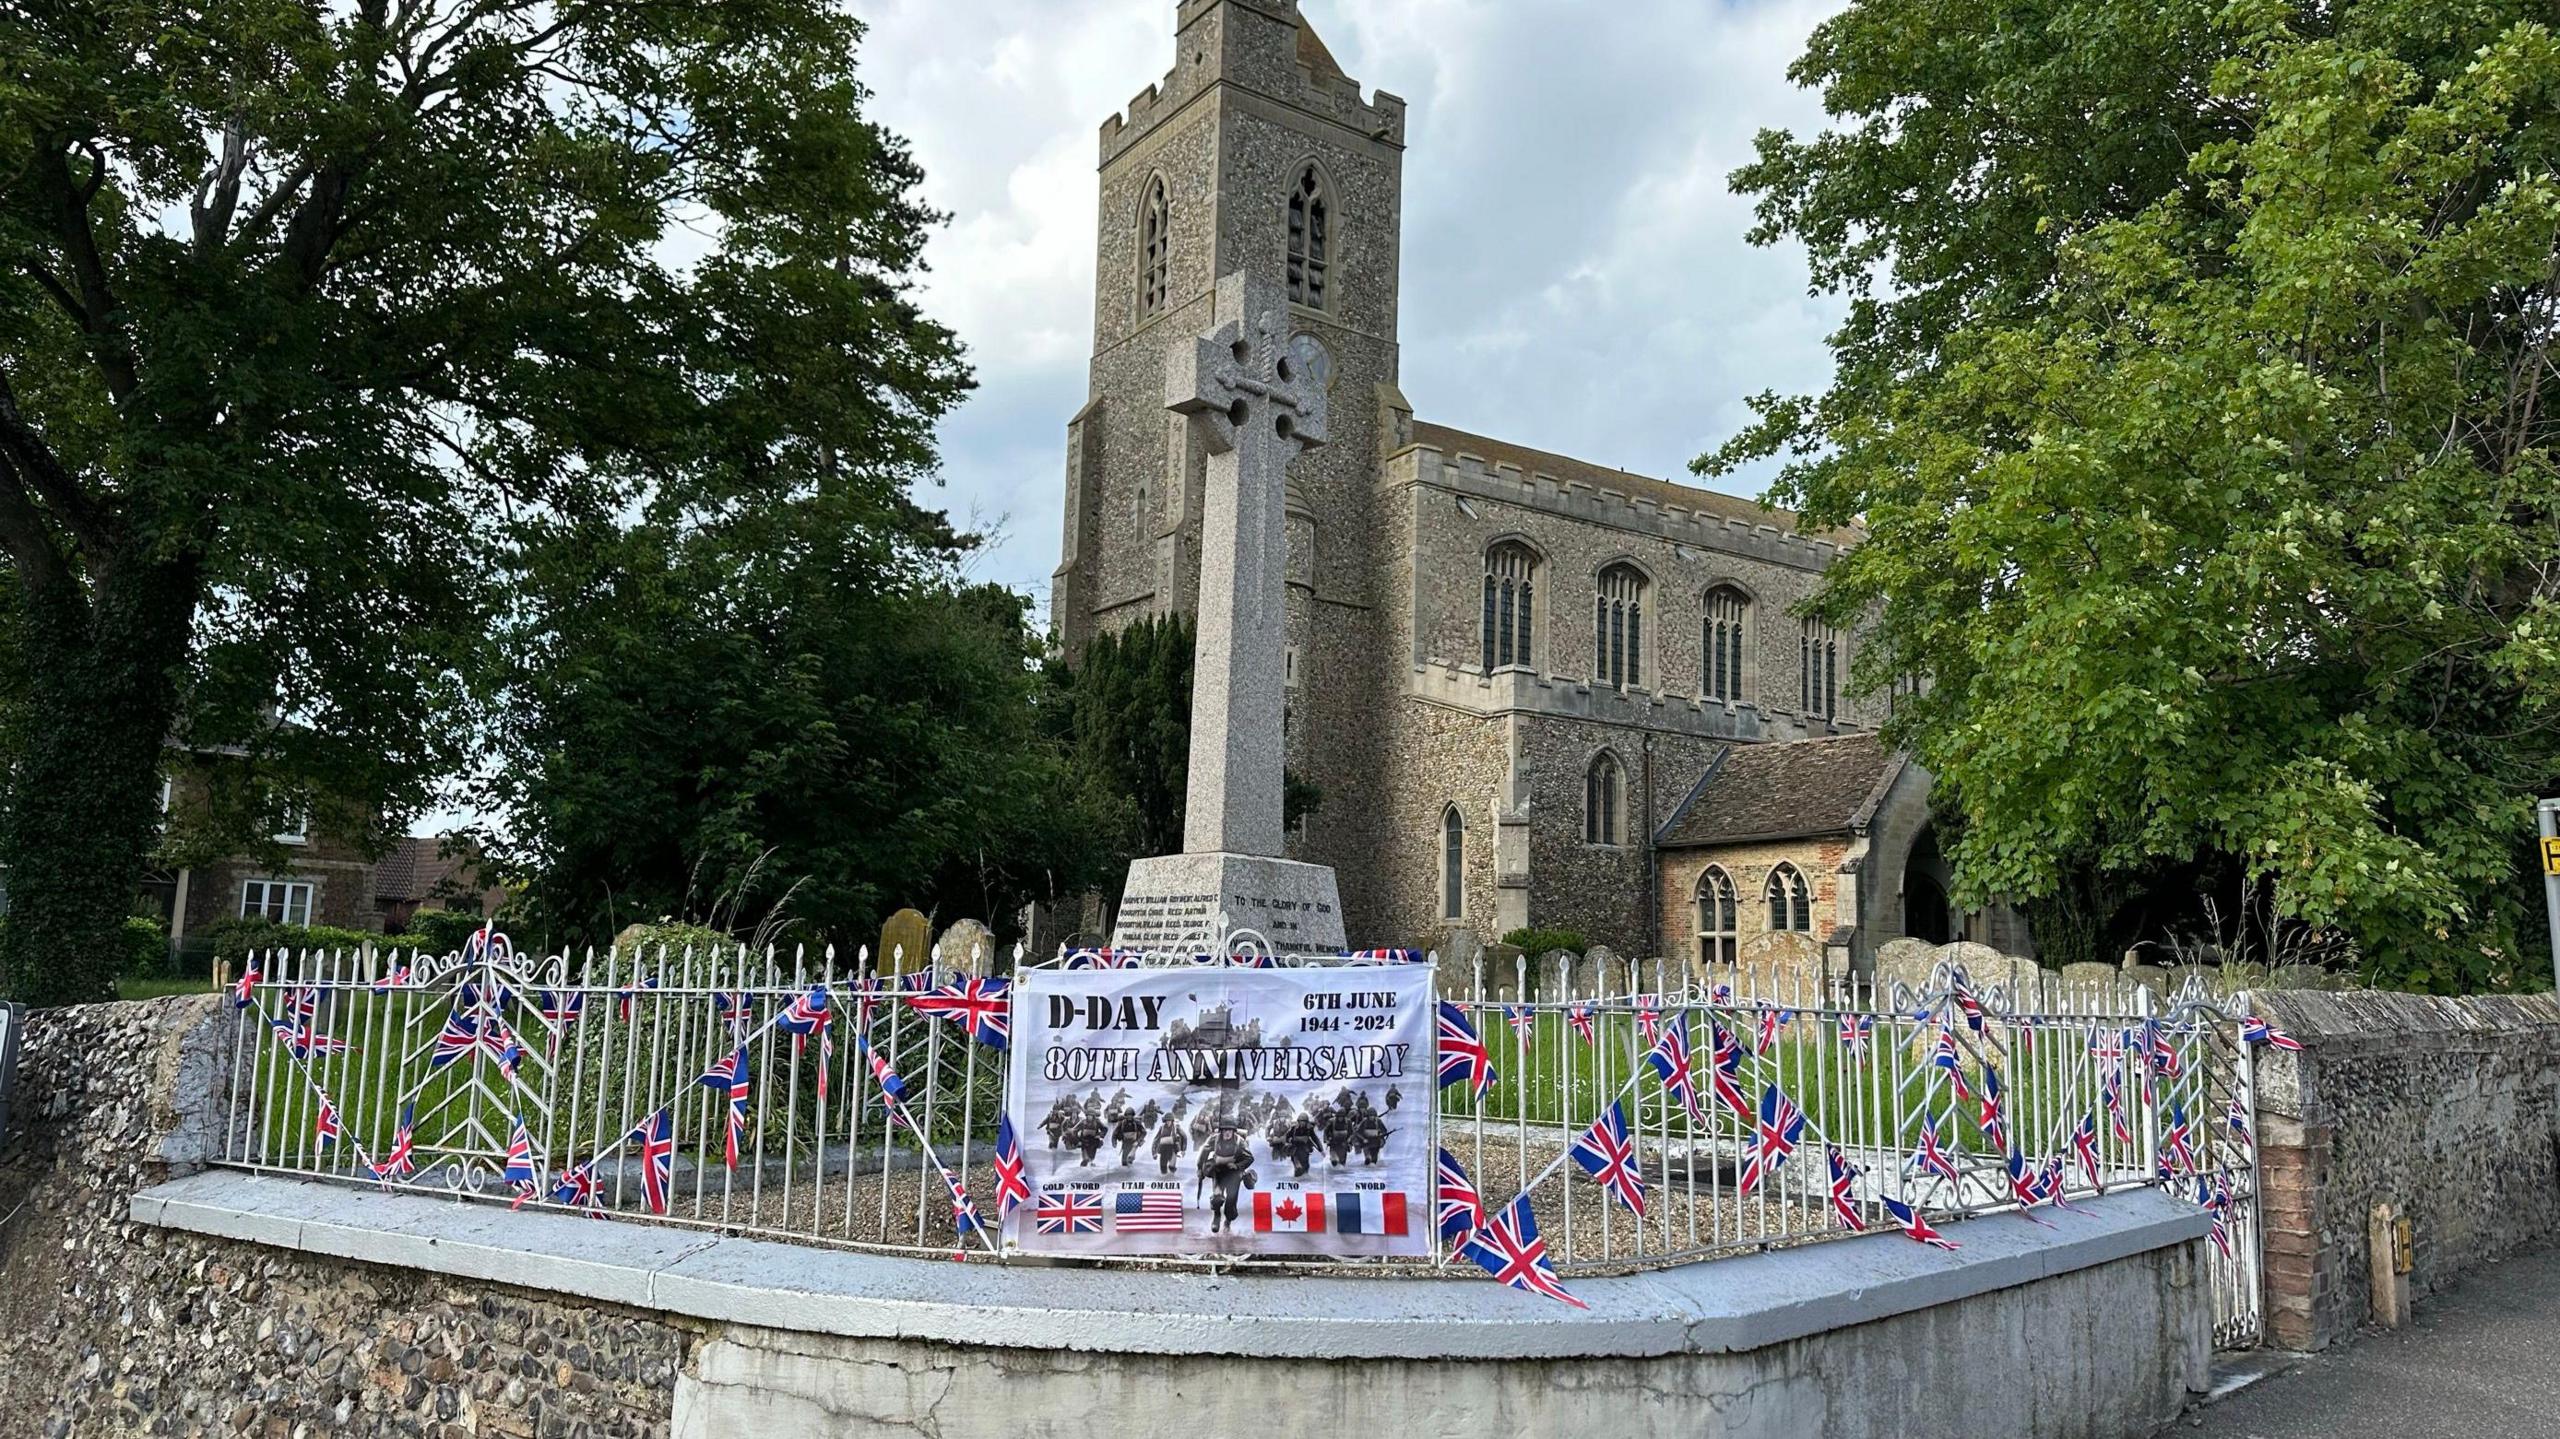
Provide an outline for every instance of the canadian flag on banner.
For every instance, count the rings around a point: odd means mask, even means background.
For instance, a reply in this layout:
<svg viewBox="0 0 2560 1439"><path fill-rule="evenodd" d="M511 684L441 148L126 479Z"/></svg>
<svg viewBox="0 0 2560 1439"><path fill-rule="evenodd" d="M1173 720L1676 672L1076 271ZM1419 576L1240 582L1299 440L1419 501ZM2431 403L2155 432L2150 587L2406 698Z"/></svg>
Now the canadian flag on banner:
<svg viewBox="0 0 2560 1439"><path fill-rule="evenodd" d="M1319 1193L1300 1193L1276 1195L1268 1191L1257 1190L1254 1195L1253 1225L1256 1232L1298 1233L1302 1232L1321 1233L1326 1231L1325 1195Z"/></svg>

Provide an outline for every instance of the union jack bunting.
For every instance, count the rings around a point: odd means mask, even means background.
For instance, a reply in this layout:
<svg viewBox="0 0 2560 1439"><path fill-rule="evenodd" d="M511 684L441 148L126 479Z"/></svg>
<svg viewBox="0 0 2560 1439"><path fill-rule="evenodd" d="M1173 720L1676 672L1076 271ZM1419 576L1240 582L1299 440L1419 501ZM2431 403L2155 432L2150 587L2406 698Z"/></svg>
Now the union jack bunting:
<svg viewBox="0 0 2560 1439"><path fill-rule="evenodd" d="M1904 1235L1929 1246L1950 1251L1958 1249L1959 1245L1946 1239L1911 1203L1889 1196L1881 1196L1881 1201L1889 1215L1894 1219Z"/></svg>
<svg viewBox="0 0 2560 1439"><path fill-rule="evenodd" d="M1642 995L1637 997L1637 1007L1636 1018L1642 1042L1650 1044L1655 1041L1662 1018L1660 1007L1660 997L1655 995Z"/></svg>
<svg viewBox="0 0 2560 1439"><path fill-rule="evenodd" d="M1591 1005L1578 1003L1569 1007L1566 1021L1587 1047L1597 1044L1593 1012Z"/></svg>
<svg viewBox="0 0 2560 1439"><path fill-rule="evenodd" d="M672 1191L672 1166L675 1147L671 1108L662 1108L633 1131L641 1139L642 1179L645 1204L652 1214L663 1216L670 1212Z"/></svg>
<svg viewBox="0 0 2560 1439"><path fill-rule="evenodd" d="M2229 1100L2226 1110L2226 1123L2244 1153L2253 1151L2254 1147L2250 1131L2250 1113L2235 1095Z"/></svg>
<svg viewBox="0 0 2560 1439"><path fill-rule="evenodd" d="M807 1039L813 1033L820 1038L820 1055L816 1084L817 1097L823 1101L828 1095L828 1072L832 1065L832 1040L828 1028L831 1017L828 994L822 985L813 985L806 992L796 995L775 1020L775 1028L793 1036L795 1058L804 1052Z"/></svg>
<svg viewBox="0 0 2560 1439"><path fill-rule="evenodd" d="M1939 1028L1930 1064L1948 1073L1958 1099L1969 1099L1973 1097L1965 1076L1956 1042L1951 1028L1942 1024Z"/></svg>
<svg viewBox="0 0 2560 1439"><path fill-rule="evenodd" d="M1808 1121L1799 1108L1772 1083L1763 1087L1753 1145L1738 1182L1738 1194L1747 1195L1782 1168L1802 1137Z"/></svg>
<svg viewBox="0 0 2560 1439"><path fill-rule="evenodd" d="M1349 951L1346 956L1354 965L1367 966L1417 964L1423 961L1423 954L1421 950L1389 948Z"/></svg>
<svg viewBox="0 0 2560 1439"><path fill-rule="evenodd" d="M2152 1019L2143 1026L2150 1058L2151 1072L2159 1078L2173 1080L2179 1077L2182 1071L2181 1057L2165 1026Z"/></svg>
<svg viewBox="0 0 2560 1439"><path fill-rule="evenodd" d="M1494 1078L1494 1070L1487 1048L1468 1020L1464 1012L1450 1001L1439 1001L1437 1012L1438 1075L1440 1088L1463 1079L1468 1083L1473 1097L1480 1101Z"/></svg>
<svg viewBox="0 0 2560 1439"><path fill-rule="evenodd" d="M1711 1023L1711 1051L1710 1084L1717 1099L1742 1122L1749 1123L1754 1119L1754 1109L1740 1086L1740 1067L1743 1057L1739 1044L1720 1023Z"/></svg>
<svg viewBox="0 0 2560 1439"><path fill-rule="evenodd" d="M1438 1153L1436 1184L1438 1226L1441 1237L1454 1243L1463 1240L1482 1224L1483 1204L1478 1190L1459 1162L1446 1148Z"/></svg>
<svg viewBox="0 0 2560 1439"><path fill-rule="evenodd" d="M733 1171L739 1162L742 1140L746 1131L748 1102L751 1095L751 1079L747 1046L742 1041L733 1052L714 1064L697 1078L697 1083L703 1087L724 1092L729 1101L723 1162Z"/></svg>
<svg viewBox="0 0 2560 1439"><path fill-rule="evenodd" d="M2109 1068L2102 1077L2102 1103L2109 1116L2112 1133L2119 1144L2130 1145L2135 1140L2123 1099L2120 1069Z"/></svg>
<svg viewBox="0 0 2560 1439"><path fill-rule="evenodd" d="M430 1069L440 1069L476 1052L481 1045L476 1020L457 1009L450 1012L436 1038L429 1059Z"/></svg>
<svg viewBox="0 0 2560 1439"><path fill-rule="evenodd" d="M253 992L264 976L253 960L246 960L241 974L232 986L232 1001L235 1009L247 1009L253 1002Z"/></svg>
<svg viewBox="0 0 2560 1439"><path fill-rule="evenodd" d="M2188 1121L2182 1106L2173 1102L2171 1108L2171 1125L2161 1139L2161 1173L2172 1178L2181 1173L2192 1173L2198 1169L2190 1147Z"/></svg>
<svg viewBox="0 0 2560 1439"><path fill-rule="evenodd" d="M369 1167L374 1178L387 1184L391 1180L403 1178L414 1172L414 1102L404 1104L389 1149L378 1164Z"/></svg>
<svg viewBox="0 0 2560 1439"><path fill-rule="evenodd" d="M2120 1029L2101 1029L2093 1026L2088 1035L2088 1049L2092 1057L2102 1060L2121 1060L2126 1057L2133 1039L2132 1031Z"/></svg>
<svg viewBox="0 0 2560 1439"><path fill-rule="evenodd" d="M2235 1205L2235 1197L2230 1187L2227 1174L2216 1178L2206 1206L2211 1216L2209 1239L2227 1260L2233 1257L2229 1221Z"/></svg>
<svg viewBox="0 0 2560 1439"><path fill-rule="evenodd" d="M950 1193L955 1236L962 1239L979 1233L983 1230L983 1223L968 1193L964 1182L946 1170L943 1174Z"/></svg>
<svg viewBox="0 0 2560 1439"><path fill-rule="evenodd" d="M2008 1148L2008 1136L2003 1103L2003 1084L1997 1069L1986 1062L1982 1071L1979 1099L1978 1128L1986 1144L1997 1150Z"/></svg>
<svg viewBox="0 0 2560 1439"><path fill-rule="evenodd" d="M904 1081L872 1044L867 1032L857 1031L854 1040L857 1051L865 1060L887 1103L893 1107L904 1097L906 1086Z"/></svg>
<svg viewBox="0 0 2560 1439"><path fill-rule="evenodd" d="M572 989L544 989L537 992L537 1009L543 1019L556 1028L581 1018L585 997L584 991Z"/></svg>
<svg viewBox="0 0 2560 1439"><path fill-rule="evenodd" d="M2268 1045L2282 1051L2299 1051L2303 1048L2300 1042L2275 1029L2262 1017L2252 1014L2243 1018L2241 1025L2241 1038L2244 1043Z"/></svg>
<svg viewBox="0 0 2560 1439"><path fill-rule="evenodd" d="M315 1122L315 1133L317 1148L324 1152L330 1150L343 1135L339 1112L333 1100L324 1093L319 1096L319 1109Z"/></svg>
<svg viewBox="0 0 2560 1439"><path fill-rule="evenodd" d="M1840 1041L1848 1058L1863 1063L1868 1057L1875 1024L1875 1016L1862 1014L1847 1014L1840 1018L1838 1027Z"/></svg>
<svg viewBox="0 0 2560 1439"><path fill-rule="evenodd" d="M1960 1183L1960 1173L1954 1158L1942 1144L1934 1114L1924 1112L1921 1121L1917 1149L1908 1167L1915 1167L1923 1172L1936 1174L1953 1184Z"/></svg>
<svg viewBox="0 0 2560 1439"><path fill-rule="evenodd" d="M2103 1191L2098 1133L2094 1114L2084 1114L2072 1134L2072 1146L2081 1163L2085 1176L2093 1190Z"/></svg>
<svg viewBox="0 0 2560 1439"><path fill-rule="evenodd" d="M1759 1021L1756 1053L1765 1056L1774 1048L1780 1030L1794 1019L1792 1012L1771 1007L1763 1010Z"/></svg>
<svg viewBox="0 0 2560 1439"><path fill-rule="evenodd" d="M502 1072L512 1079L517 1076L526 1051L512 1030L494 1018L480 1037L482 1047L488 1050Z"/></svg>
<svg viewBox="0 0 2560 1439"><path fill-rule="evenodd" d="M602 1207L601 1187L592 1170L592 1165L580 1165L563 1172L553 1186L551 1200L555 1205L599 1211Z"/></svg>
<svg viewBox="0 0 2560 1439"><path fill-rule="evenodd" d="M2004 1170L2011 1197L2017 1202L2022 1210L2029 1209L2045 1199L2033 1173L2026 1164L2022 1151L2011 1149L2006 1156Z"/></svg>
<svg viewBox="0 0 2560 1439"><path fill-rule="evenodd" d="M753 1000L743 991L714 991L712 999L715 1018L726 1019L734 1030L751 1027L753 1022Z"/></svg>
<svg viewBox="0 0 2560 1439"><path fill-rule="evenodd" d="M1645 1198L1636 1149L1629 1136L1623 1100L1614 1100L1606 1111L1581 1133L1569 1150L1570 1157L1603 1189L1640 1219L1645 1212Z"/></svg>
<svg viewBox="0 0 2560 1439"><path fill-rule="evenodd" d="M407 965L398 965L372 982L369 987L371 993L377 996L386 995L399 988L411 987L413 983L413 969Z"/></svg>
<svg viewBox="0 0 2560 1439"><path fill-rule="evenodd" d="M1525 1193L1480 1225L1459 1250L1505 1286L1546 1296L1581 1309L1589 1306L1566 1291L1554 1271Z"/></svg>
<svg viewBox="0 0 2560 1439"><path fill-rule="evenodd" d="M1103 1228L1104 1207L1098 1194L1080 1191L1044 1191L1039 1195L1034 1211L1035 1231L1040 1234L1085 1235L1100 1234Z"/></svg>
<svg viewBox="0 0 2560 1439"><path fill-rule="evenodd" d="M1953 998L1964 1014L1968 1028L1978 1035L1985 1033L1985 1010L1971 990L1967 981L1959 977L1953 991Z"/></svg>
<svg viewBox="0 0 2560 1439"><path fill-rule="evenodd" d="M321 1002L320 992L317 986L298 986L289 991L285 1009L297 1027L307 1027L316 1023Z"/></svg>
<svg viewBox="0 0 2560 1439"><path fill-rule="evenodd" d="M918 1012L950 1020L962 1027L974 1041L1000 1050L1008 1048L1011 1004L1007 991L1008 982L1002 978L971 977L963 981L946 984L910 997L909 1004Z"/></svg>
<svg viewBox="0 0 2560 1439"><path fill-rule="evenodd" d="M2053 1205L2068 1211L2077 1212L2065 1199L2067 1166L2063 1156L2056 1154L2048 1157L2039 1169L2036 1180L2036 1187L2040 1196Z"/></svg>
<svg viewBox="0 0 2560 1439"><path fill-rule="evenodd" d="M1010 1118L1010 1114L1000 1116L995 1155L995 1195L1000 1220L1008 1216L1016 1206L1030 1199L1031 1191L1025 1175L1025 1163L1018 1135Z"/></svg>
<svg viewBox="0 0 2560 1439"><path fill-rule="evenodd" d="M1688 1025L1685 1014L1661 1028L1659 1037L1645 1055L1646 1062L1653 1068L1667 1094L1679 1101L1694 1123L1704 1125L1705 1119L1696 1090L1687 1036Z"/></svg>
<svg viewBox="0 0 2560 1439"><path fill-rule="evenodd" d="M1524 1005L1503 1006L1503 1013L1519 1044L1525 1047L1534 1035L1535 1021L1534 1011Z"/></svg>
<svg viewBox="0 0 2560 1439"><path fill-rule="evenodd" d="M536 1195L539 1185L531 1138L524 1118L519 1114L514 1123L501 1175L501 1181L518 1186L518 1196L510 1208L520 1208Z"/></svg>
<svg viewBox="0 0 2560 1439"><path fill-rule="evenodd" d="M1866 1227L1857 1209L1853 1189L1854 1181L1860 1171L1846 1161L1840 1149L1836 1145L1825 1147L1829 1173L1829 1193L1833 1212L1843 1225L1852 1230L1862 1230Z"/></svg>
<svg viewBox="0 0 2560 1439"><path fill-rule="evenodd" d="M635 981L626 981L616 988L616 1008L618 1020L630 1022L636 1014L636 1002L641 992L658 989L660 981L654 976L648 976Z"/></svg>

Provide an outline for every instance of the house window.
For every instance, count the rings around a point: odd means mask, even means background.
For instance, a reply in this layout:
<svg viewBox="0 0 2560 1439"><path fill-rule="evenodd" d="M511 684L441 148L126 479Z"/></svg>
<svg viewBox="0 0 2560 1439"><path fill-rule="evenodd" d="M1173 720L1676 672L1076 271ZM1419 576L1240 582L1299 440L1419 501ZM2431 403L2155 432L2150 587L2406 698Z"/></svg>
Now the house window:
<svg viewBox="0 0 2560 1439"><path fill-rule="evenodd" d="M1601 573L1595 612L1595 682L1613 688L1622 689L1642 684L1642 605L1646 585L1642 574L1630 565L1613 565Z"/></svg>
<svg viewBox="0 0 2560 1439"><path fill-rule="evenodd" d="M1452 805L1445 810L1442 831L1442 918L1452 920L1463 918L1464 910L1465 831L1462 817L1456 806Z"/></svg>
<svg viewBox="0 0 2560 1439"><path fill-rule="evenodd" d="M264 918L281 924L308 925L311 921L313 886L307 882L264 880L244 881L239 914L244 918Z"/></svg>
<svg viewBox="0 0 2560 1439"><path fill-rule="evenodd" d="M1151 181L1141 212L1140 229L1140 249L1141 269L1139 288L1141 316L1154 316L1165 309L1169 293L1171 231L1169 201L1164 180L1158 177Z"/></svg>
<svg viewBox="0 0 2560 1439"><path fill-rule="evenodd" d="M1481 658L1485 672L1507 666L1536 667L1532 649L1536 555L1519 542L1505 542L1487 550L1484 575Z"/></svg>
<svg viewBox="0 0 2560 1439"><path fill-rule="evenodd" d="M309 807L307 801L289 798L281 802L278 814L277 827L273 837L276 842L291 845L307 844L309 837Z"/></svg>
<svg viewBox="0 0 2560 1439"><path fill-rule="evenodd" d="M1769 929L1781 932L1810 932L1812 925L1810 892L1803 875L1792 865L1782 863L1770 872L1767 883L1767 898L1769 909Z"/></svg>
<svg viewBox="0 0 2560 1439"><path fill-rule="evenodd" d="M1604 751L1593 760L1586 774L1586 844L1615 846L1622 843L1621 818L1623 809L1624 771L1614 755Z"/></svg>
<svg viewBox="0 0 2560 1439"><path fill-rule="evenodd" d="M1800 643L1802 685L1801 712L1809 717L1830 718L1836 717L1839 687L1839 640L1831 627L1819 620L1808 619L1803 622Z"/></svg>
<svg viewBox="0 0 2560 1439"><path fill-rule="evenodd" d="M1702 697L1731 704L1748 701L1745 676L1745 659L1748 648L1749 601L1741 591L1730 586L1720 586L1706 593L1703 626Z"/></svg>
<svg viewBox="0 0 2560 1439"><path fill-rule="evenodd" d="M1320 172L1311 164L1302 173L1291 194L1288 209L1288 253L1287 284L1290 301L1318 310L1326 309L1331 243L1329 224L1329 198Z"/></svg>
<svg viewBox="0 0 2560 1439"><path fill-rule="evenodd" d="M1731 878L1721 867L1709 866L1699 877L1696 895L1700 961L1710 965L1733 965L1738 959L1737 897Z"/></svg>

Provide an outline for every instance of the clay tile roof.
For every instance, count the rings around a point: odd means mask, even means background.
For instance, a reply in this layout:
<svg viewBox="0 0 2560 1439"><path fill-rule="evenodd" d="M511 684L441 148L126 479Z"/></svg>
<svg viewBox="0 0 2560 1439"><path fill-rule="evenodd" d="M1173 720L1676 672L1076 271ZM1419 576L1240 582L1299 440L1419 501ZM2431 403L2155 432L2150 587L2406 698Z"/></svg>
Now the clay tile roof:
<svg viewBox="0 0 2560 1439"><path fill-rule="evenodd" d="M1454 455L1463 451L1498 465L1511 464L1529 473L1544 473L1560 481L1588 483L1719 518L1753 524L1768 524L1788 533L1798 532L1798 516L1792 512L1764 506L1756 501L1684 483L1650 477L1486 437L1417 419L1413 426L1414 442ZM1846 546L1863 538L1857 530L1809 531L1809 536Z"/></svg>
<svg viewBox="0 0 2560 1439"><path fill-rule="evenodd" d="M1656 843L1665 848L1706 846L1852 832L1865 826L1904 763L1904 756L1888 749L1873 732L1817 739L1726 747L1662 829Z"/></svg>
<svg viewBox="0 0 2560 1439"><path fill-rule="evenodd" d="M1319 76L1348 77L1311 24L1302 19L1298 30L1297 61L1307 66Z"/></svg>

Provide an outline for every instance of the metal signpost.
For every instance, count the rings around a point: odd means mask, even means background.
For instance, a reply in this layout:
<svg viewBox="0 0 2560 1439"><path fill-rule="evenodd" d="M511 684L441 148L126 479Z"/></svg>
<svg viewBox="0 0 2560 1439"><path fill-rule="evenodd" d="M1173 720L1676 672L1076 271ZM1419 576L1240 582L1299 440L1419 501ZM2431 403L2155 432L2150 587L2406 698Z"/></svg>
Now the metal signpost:
<svg viewBox="0 0 2560 1439"><path fill-rule="evenodd" d="M2540 838L2538 848L2545 881L2547 910L2552 942L2555 984L2560 986L2560 798L2547 798L2540 801L2537 808Z"/></svg>

